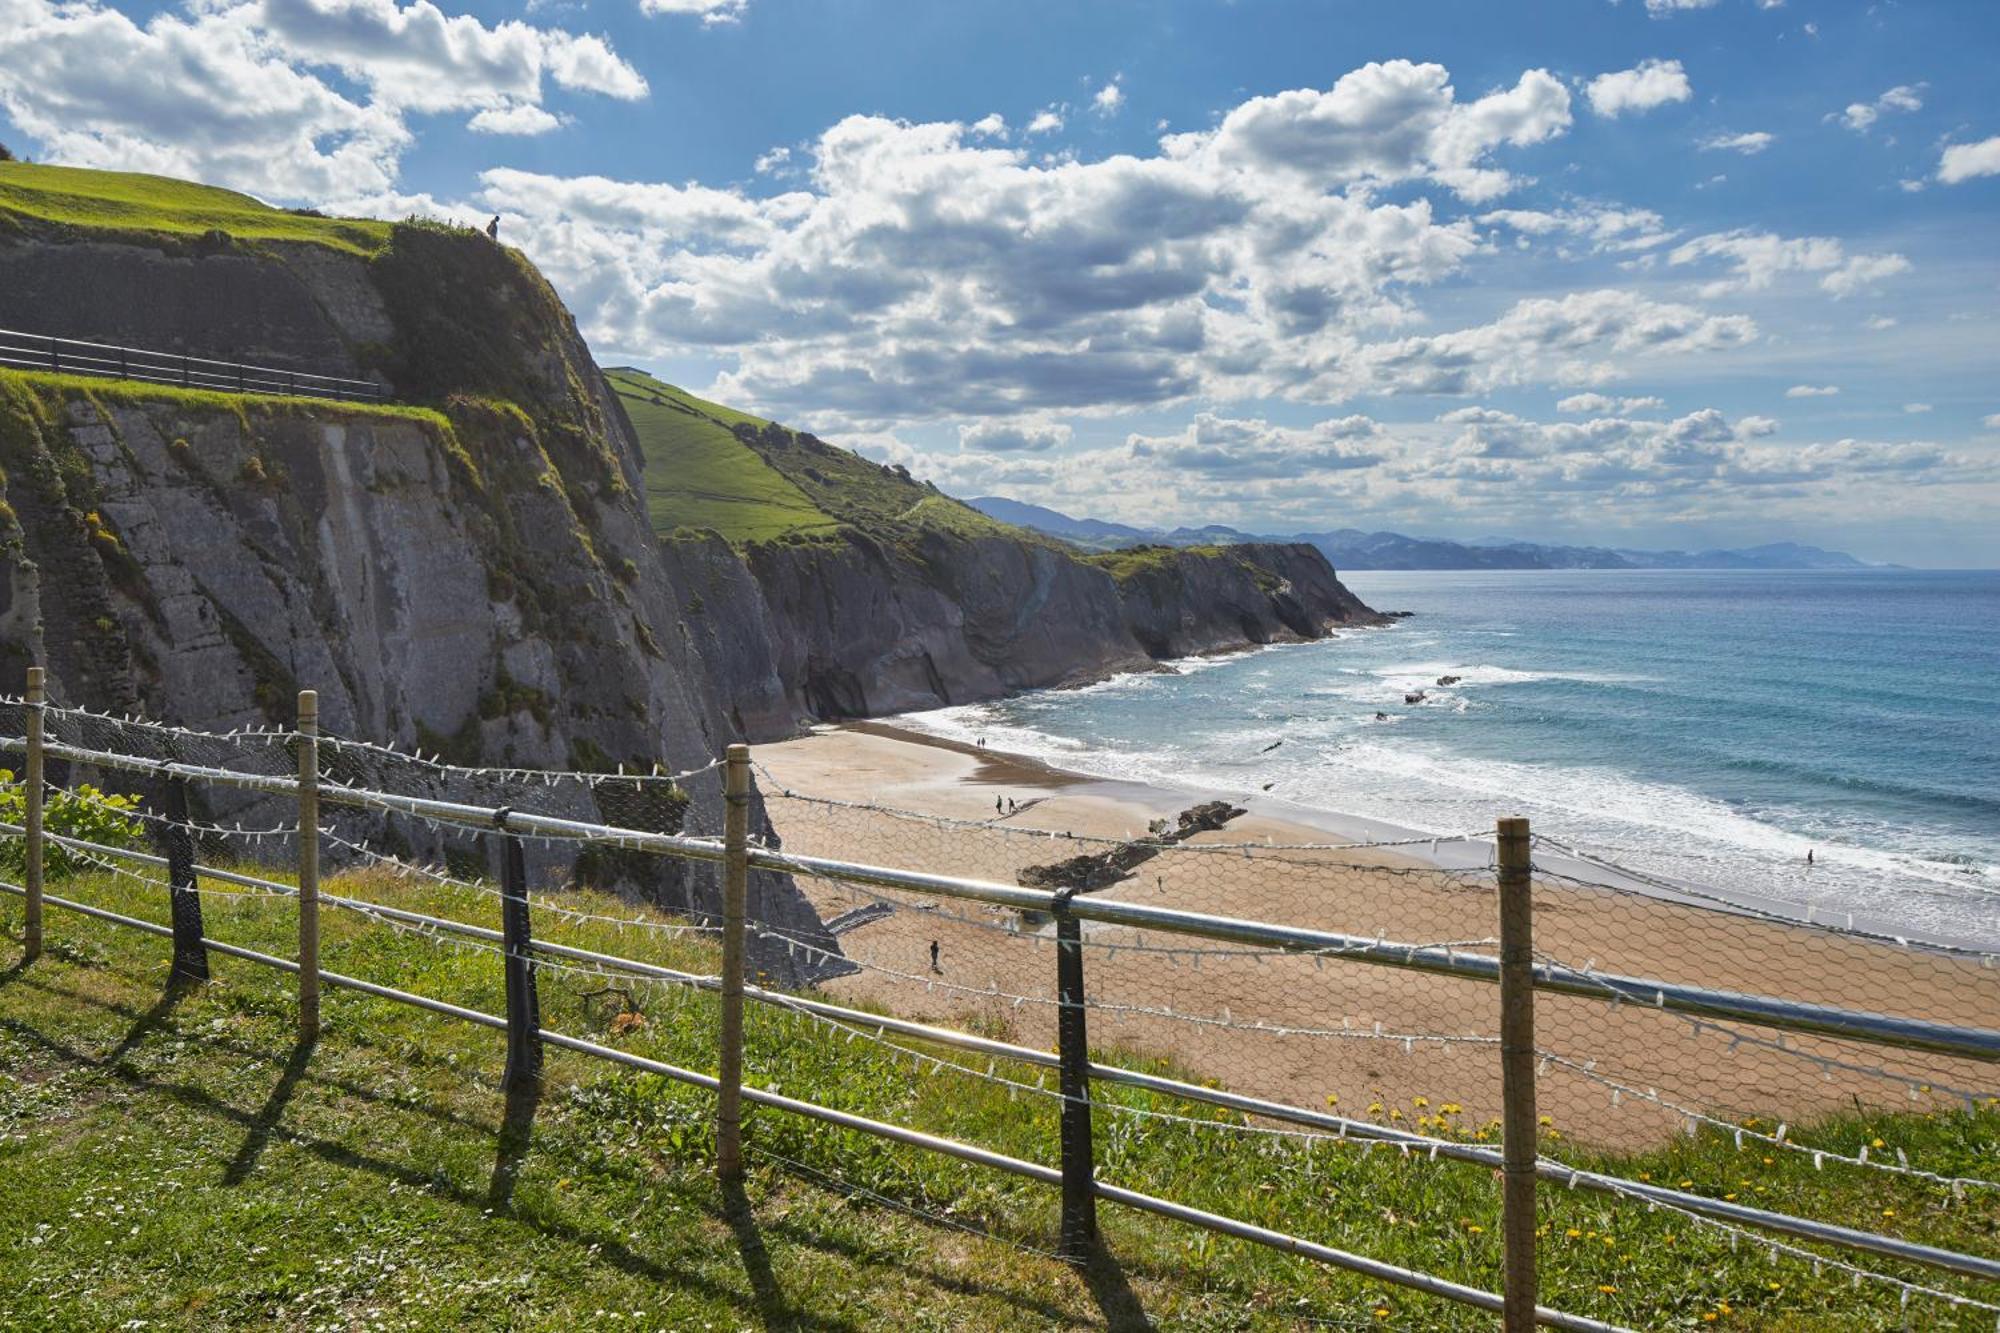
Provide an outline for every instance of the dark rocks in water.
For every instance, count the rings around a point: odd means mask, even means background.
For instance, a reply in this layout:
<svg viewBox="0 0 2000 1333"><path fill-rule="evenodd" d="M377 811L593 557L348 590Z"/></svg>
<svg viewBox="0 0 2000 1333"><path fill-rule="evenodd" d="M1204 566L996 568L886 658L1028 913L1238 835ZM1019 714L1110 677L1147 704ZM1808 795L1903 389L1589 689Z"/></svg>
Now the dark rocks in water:
<svg viewBox="0 0 2000 1333"><path fill-rule="evenodd" d="M1026 867L1017 874L1017 882L1026 887L1049 890L1068 888L1081 892L1092 892L1115 884L1164 849L1201 833L1220 829L1246 811L1221 800L1195 806L1180 813L1174 828L1155 832L1147 838L1125 842L1109 851L1078 856L1047 865Z"/></svg>
<svg viewBox="0 0 2000 1333"><path fill-rule="evenodd" d="M1394 619L1400 619L1411 618L1418 613L1406 610L1397 610L1377 613L1387 618Z"/></svg>
<svg viewBox="0 0 2000 1333"><path fill-rule="evenodd" d="M1404 694L1404 703L1411 705L1421 704L1426 701L1427 695L1422 689Z"/></svg>
<svg viewBox="0 0 2000 1333"><path fill-rule="evenodd" d="M1463 678L1463 676L1447 674L1437 678L1436 684L1441 687L1447 687L1459 683Z"/></svg>
<svg viewBox="0 0 2000 1333"><path fill-rule="evenodd" d="M1389 716L1386 712L1378 710L1374 715L1374 720L1380 722L1384 722L1389 720Z"/></svg>

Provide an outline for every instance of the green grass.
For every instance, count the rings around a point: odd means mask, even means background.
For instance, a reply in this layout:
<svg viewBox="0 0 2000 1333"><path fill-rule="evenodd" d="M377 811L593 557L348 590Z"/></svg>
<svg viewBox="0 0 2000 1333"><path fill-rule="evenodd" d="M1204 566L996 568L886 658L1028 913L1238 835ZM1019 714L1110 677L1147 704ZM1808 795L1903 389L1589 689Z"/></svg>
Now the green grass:
<svg viewBox="0 0 2000 1333"><path fill-rule="evenodd" d="M900 471L761 419L699 398L635 369L619 368L604 372L631 418L644 455L649 512L654 529L664 535L681 528L712 529L735 544L830 535L844 525L888 541L903 541L927 529L968 537L999 535L1049 545L1049 538L992 519Z"/></svg>
<svg viewBox="0 0 2000 1333"><path fill-rule="evenodd" d="M230 190L152 175L6 162L0 164L0 232L7 222L31 230L52 226L127 235L197 237L219 229L238 241L303 241L364 256L375 254L389 242L390 223L315 217L276 208Z"/></svg>
<svg viewBox="0 0 2000 1333"><path fill-rule="evenodd" d="M794 533L832 532L837 521L814 505L800 489L736 437L728 427L741 422L762 426L759 420L701 400L636 370L621 369L604 372L630 418L642 448L648 514L655 531L665 534L679 528L712 529L734 544L768 540Z"/></svg>
<svg viewBox="0 0 2000 1333"><path fill-rule="evenodd" d="M199 389L89 376L0 369L0 386L13 385L25 390L66 397L92 396L105 402L172 405L192 411L262 414L309 415L315 419L368 418L414 421L449 432L450 422L435 409L400 404L347 402L322 397L265 394Z"/></svg>
<svg viewBox="0 0 2000 1333"><path fill-rule="evenodd" d="M500 1035L350 992L327 993L324 1036L309 1053L293 1048L290 978L220 957L213 982L163 1000L166 942L51 910L49 955L0 971L0 1328L394 1328L999 1328L1104 1326L1138 1306L1162 1328L1297 1328L1307 1318L1425 1328L1490 1328L1487 1316L1106 1205L1100 1213L1114 1264L1084 1276L1021 1248L1052 1246L1056 1204L1048 1188L766 1110L749 1112L747 1211L731 1209L709 1175L710 1097L679 1085L554 1050L530 1146L498 1193ZM1233 1117L1101 1086L1097 1153L1103 1178L1489 1288L1498 1281L1497 1187L1486 1171L1235 1132ZM1570 1190L1543 1191L1544 1299L1555 1305L1646 1328L1889 1329L1903 1320L1895 1295L1716 1237L1681 1220ZM752 1005L747 1016L749 1081L1042 1162L1053 1160L1054 1101L958 1073L922 1075L898 1047L835 1040L803 1018ZM1809 1160L1708 1134L1615 1166L1663 1181L1986 1253L1996 1249L1993 1205L1870 1172L1813 1171ZM503 1004L493 954L449 948L326 910L324 965L494 1013ZM640 991L644 1025L614 1032L597 979L556 971L542 978L543 1022L702 1070L713 1069L714 1011L708 998ZM2000 1115L1860 1116L1796 1134L1848 1150L1877 1137L1936 1171L1990 1171ZM294 943L290 902L222 897L208 901L208 933L282 954ZM603 924L565 925L543 915L540 935L707 971L709 949ZM374 878L333 887L437 914L493 924L494 900L464 889ZM155 920L166 917L159 890L85 877L56 891ZM1991 1318L1913 1298L1910 1314L1924 1328L1991 1328ZM1903 1275L1992 1300L2000 1291L1902 1268ZM1110 1106L1179 1111L1204 1125L1116 1114ZM0 898L0 928L18 949L20 904ZM626 915L630 906L584 895L574 905ZM1002 1062L995 1073L1031 1084L1035 1074ZM823 1177L870 1192L850 1198Z"/></svg>

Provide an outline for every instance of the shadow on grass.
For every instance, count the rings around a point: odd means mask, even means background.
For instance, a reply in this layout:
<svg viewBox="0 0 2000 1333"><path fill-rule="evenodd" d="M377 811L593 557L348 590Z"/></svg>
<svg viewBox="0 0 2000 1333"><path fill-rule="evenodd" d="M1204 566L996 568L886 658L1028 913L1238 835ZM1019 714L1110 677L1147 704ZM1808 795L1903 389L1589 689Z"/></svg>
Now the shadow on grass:
<svg viewBox="0 0 2000 1333"><path fill-rule="evenodd" d="M239 1184L253 1171L309 1063L316 1041L310 1038L300 1038L294 1045L277 1083L263 1105L252 1119L250 1129L236 1155L223 1174L223 1184L231 1186Z"/></svg>
<svg viewBox="0 0 2000 1333"><path fill-rule="evenodd" d="M125 1058L150 1035L162 1029L188 986L174 986L134 1022L108 1054L95 1055L12 1018L0 1019L0 1028L43 1048L54 1057L107 1074L131 1089L168 1098L187 1109L240 1125L246 1139L223 1175L225 1184L244 1183L271 1142L282 1143L340 1169L365 1172L476 1212L492 1209L546 1237L590 1251L595 1259L628 1275L682 1288L742 1309L768 1328L824 1333L857 1333L864 1325L847 1318L796 1310L788 1303L750 1200L740 1185L699 1206L729 1226L748 1280L749 1292L707 1276L690 1262L661 1261L634 1250L620 1234L551 1217L539 1206L516 1207L511 1194L528 1146L527 1134L538 1100L538 1086L513 1102L499 1128L397 1101L311 1074L312 1044L295 1043L274 1087L255 1112L232 1104L205 1088L163 1078L135 1067ZM285 1126L284 1113L302 1085L321 1085L372 1102L495 1134L496 1170L485 1194L445 1181L435 1169L409 1164ZM1027 1317L1050 1323L1073 1323L1074 1315L1059 1303L973 1281L951 1271L898 1259L894 1264L911 1279L966 1296L1002 1302ZM787 1219L775 1229L791 1244L867 1267L883 1264L881 1250ZM271 1059L270 1053L240 1042L218 1042L196 1033L180 1033L185 1041ZM1111 1314L1112 1301L1086 1273L1092 1291L1114 1328L1149 1328L1142 1314L1124 1323ZM130 1018L132 1008L92 997L78 996L99 1008ZM1138 1304L1119 1276L1114 1287L1135 1312ZM377 1124L370 1143L395 1141ZM494 1204L494 1189L503 1189L504 1204ZM53 994L67 991L34 983ZM505 1122L520 1116L513 1131Z"/></svg>
<svg viewBox="0 0 2000 1333"><path fill-rule="evenodd" d="M1137 1294L1131 1287L1121 1266L1100 1240L1087 1261L1075 1266L1112 1333L1136 1333L1141 1330L1151 1330L1154 1326L1145 1313Z"/></svg>
<svg viewBox="0 0 2000 1333"><path fill-rule="evenodd" d="M510 1211L516 1181L525 1163L532 1140L533 1121L542 1096L543 1082L538 1074L512 1079L507 1083L502 1118L497 1141L496 1162L488 1185L487 1206L495 1210Z"/></svg>

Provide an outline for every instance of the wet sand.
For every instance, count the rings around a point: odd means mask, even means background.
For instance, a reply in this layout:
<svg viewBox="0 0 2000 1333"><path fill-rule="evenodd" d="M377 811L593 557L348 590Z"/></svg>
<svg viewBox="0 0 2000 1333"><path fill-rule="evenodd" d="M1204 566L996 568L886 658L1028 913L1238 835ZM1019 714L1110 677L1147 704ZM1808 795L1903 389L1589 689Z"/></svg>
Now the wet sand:
<svg viewBox="0 0 2000 1333"><path fill-rule="evenodd" d="M1446 1102L1463 1108L1452 1121L1474 1128L1499 1114L1496 989L1491 985L1342 960L1245 955L1215 941L1092 925L1087 963L1093 1046L1138 1052L1246 1093L1369 1117L1436 1115ZM790 851L1012 883L1022 869L1109 848L1085 839L1130 839L1195 802L1170 790L1078 777L1042 763L871 722L756 748L771 816ZM2000 1079L1976 1063L1744 1027L1726 1031L1639 1006L1538 995L1536 1044L1559 1057L1542 1069L1540 1107L1566 1137L1612 1148L1656 1144L1687 1128L1687 1116L1662 1101L1729 1120L1771 1116L1799 1125L1856 1103L1902 1110L1957 1104L1956 1092L1993 1093ZM2000 1029L2000 973L1969 959L1861 940L1605 887L1541 880L1536 891L1537 953L1571 966ZM1419 848L1347 847L1321 827L1255 811L1147 861L1097 896L1492 954L1496 903L1488 874L1430 865ZM804 883L824 919L866 907L839 941L863 970L827 983L828 993L1040 1046L1053 1042L1054 949L1045 924L974 904Z"/></svg>

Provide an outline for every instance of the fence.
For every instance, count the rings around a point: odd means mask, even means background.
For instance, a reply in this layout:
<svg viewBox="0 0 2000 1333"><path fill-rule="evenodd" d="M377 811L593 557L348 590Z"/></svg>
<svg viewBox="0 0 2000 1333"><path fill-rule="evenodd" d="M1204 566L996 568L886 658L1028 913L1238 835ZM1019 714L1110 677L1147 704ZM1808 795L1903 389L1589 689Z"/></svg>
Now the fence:
<svg viewBox="0 0 2000 1333"><path fill-rule="evenodd" d="M1632 1178L1598 1158L1686 1130L1881 1184L1884 1198L1949 1209L2000 1188L1992 1176L1940 1169L1880 1140L1817 1140L1748 1112L1778 1106L1802 1124L1840 1107L1983 1106L2000 1048L1992 955L1928 948L1633 893L1537 863L1524 821L1502 821L1493 870L1443 871L1407 859L1408 848L1228 842L1199 818L1125 837L1015 826L1022 816L950 817L808 796L765 774L766 824L752 819L747 753L683 774L466 769L320 733L309 693L296 730L204 735L46 705L34 676L27 699L0 704L0 746L27 752L22 823L0 829L27 842L23 881L30 957L41 949L44 905L174 940L177 970L197 972L211 951L297 974L302 1030L317 1025L318 986L352 990L508 1032L508 1087L535 1080L547 1045L715 1092L718 1170L741 1170L741 1104L763 1106L1058 1187L1062 1252L1079 1257L1096 1247L1096 1205L1114 1203L1501 1314L1508 1327L1612 1328L1613 1324L1536 1305L1537 1179L1744 1242L1969 1316L2000 1314L1987 1286L1952 1290L1841 1255L1996 1283L2000 1259L1894 1232L1871 1207L1868 1223L1764 1206L1742 1191ZM1097 1178L1104 1120L1313 1147L1389 1148L1420 1171L1475 1166L1500 1175L1505 1256L1501 1295ZM1057 1114L1058 1166L762 1088L744 1078L762 1012L875 1044L934 1076L1051 1097ZM719 976L541 939L529 918L562 919L562 906L529 893L532 841L593 855L663 859L711 880L676 882L685 929L721 936ZM536 975L554 970L717 999L713 1075L542 1027ZM320 968L317 915L324 906L500 955L508 1009L503 1018ZM423 874L470 883L478 866L499 863L501 930L322 891L317 870L322 841L339 859L407 872L424 833L450 866L456 837L498 843L498 855ZM45 764L81 772L131 775L153 785L163 856L46 830ZM42 866L51 854L167 871L170 927L46 892ZM207 937L200 918L201 879L297 901L297 961ZM290 841L296 887L197 855ZM767 986L750 971L818 981L817 996ZM1646 967L1690 947L1688 982ZM185 797L198 783L214 818L194 822ZM1780 995L1740 982L1782 978L1808 992ZM787 883L787 876L814 912L786 911ZM1442 1077L1460 1089L1450 1100L1423 1095ZM296 808L296 825L256 825Z"/></svg>
<svg viewBox="0 0 2000 1333"><path fill-rule="evenodd" d="M385 396L380 385L372 381L329 376L5 330L0 330L0 366L222 391L320 397L346 401L381 401Z"/></svg>

